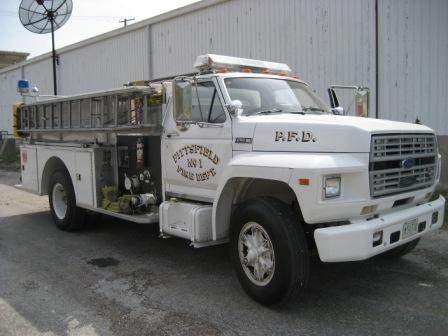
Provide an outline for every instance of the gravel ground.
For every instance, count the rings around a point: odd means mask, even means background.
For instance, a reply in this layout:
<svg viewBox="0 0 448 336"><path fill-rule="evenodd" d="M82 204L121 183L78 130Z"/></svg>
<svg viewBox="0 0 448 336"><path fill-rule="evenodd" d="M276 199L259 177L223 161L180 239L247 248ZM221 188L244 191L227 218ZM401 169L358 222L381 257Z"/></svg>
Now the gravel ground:
<svg viewBox="0 0 448 336"><path fill-rule="evenodd" d="M423 239L415 251L400 260L390 261L379 259L353 263L324 264L313 258L309 290L304 298L287 309L275 310L261 306L249 299L240 287L233 272L226 245L192 250L187 242L179 239L159 240L157 227L132 224L105 217L85 231L78 233L63 233L53 225L48 209L47 197L39 197L14 188L19 174L0 170L0 335L271 335L445 335L448 328L448 231L440 230Z"/></svg>

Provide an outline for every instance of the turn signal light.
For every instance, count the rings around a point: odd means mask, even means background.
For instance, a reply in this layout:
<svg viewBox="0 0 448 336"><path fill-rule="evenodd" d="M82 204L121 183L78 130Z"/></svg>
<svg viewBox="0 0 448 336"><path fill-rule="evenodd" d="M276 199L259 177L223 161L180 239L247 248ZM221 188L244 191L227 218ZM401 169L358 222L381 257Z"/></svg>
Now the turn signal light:
<svg viewBox="0 0 448 336"><path fill-rule="evenodd" d="M298 179L299 185L308 186L310 185L310 180L306 178L301 178L299 180Z"/></svg>

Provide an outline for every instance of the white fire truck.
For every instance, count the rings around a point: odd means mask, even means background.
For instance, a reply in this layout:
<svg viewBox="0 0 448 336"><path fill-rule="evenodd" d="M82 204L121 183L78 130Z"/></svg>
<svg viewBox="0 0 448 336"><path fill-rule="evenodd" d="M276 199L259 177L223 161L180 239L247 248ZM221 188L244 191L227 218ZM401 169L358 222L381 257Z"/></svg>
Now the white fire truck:
<svg viewBox="0 0 448 336"><path fill-rule="evenodd" d="M215 55L202 55L195 63L198 73L147 82L134 83L118 89L34 102L17 107L17 130L23 141L21 148L22 187L39 195L48 195L52 216L57 227L68 232L83 228L85 214L99 213L138 223L159 223L161 237L182 237L197 248L228 242L238 278L248 295L267 306L283 304L305 291L309 276L309 255L315 251L323 262L357 261L382 254L391 257L401 256L413 249L423 235L443 226L445 199L429 200L439 180L441 163L434 131L426 126L366 118L344 116L333 89L329 89L332 105L330 109L303 81L292 77L289 67L283 64ZM357 114L366 114L366 90L358 87L356 105Z"/></svg>

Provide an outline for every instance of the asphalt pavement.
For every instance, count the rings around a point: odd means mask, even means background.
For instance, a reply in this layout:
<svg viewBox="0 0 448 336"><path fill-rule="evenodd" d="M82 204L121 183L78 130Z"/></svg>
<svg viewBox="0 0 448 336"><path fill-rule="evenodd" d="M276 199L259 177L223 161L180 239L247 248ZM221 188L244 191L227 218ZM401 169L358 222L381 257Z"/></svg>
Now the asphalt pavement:
<svg viewBox="0 0 448 336"><path fill-rule="evenodd" d="M276 335L447 335L448 325L448 230L440 230L423 239L412 253L398 260L375 259L361 262L329 264L321 263L316 257L312 261L312 274L307 295L287 309L276 310L261 306L245 295L233 271L226 245L199 249L189 247L188 242L180 239L159 239L157 226L128 223L103 216L101 220L80 233L68 233L60 231L52 224L47 197L36 196L12 187L18 180L18 173L0 171L0 335Z"/></svg>

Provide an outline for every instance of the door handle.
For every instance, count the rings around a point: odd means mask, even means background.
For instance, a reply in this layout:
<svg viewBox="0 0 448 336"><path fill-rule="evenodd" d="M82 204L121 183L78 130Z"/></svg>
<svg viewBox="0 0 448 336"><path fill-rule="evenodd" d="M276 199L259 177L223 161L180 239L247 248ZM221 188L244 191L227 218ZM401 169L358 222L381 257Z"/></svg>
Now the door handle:
<svg viewBox="0 0 448 336"><path fill-rule="evenodd" d="M169 138L176 136L179 136L179 133L175 131L171 132L170 132L165 135Z"/></svg>

